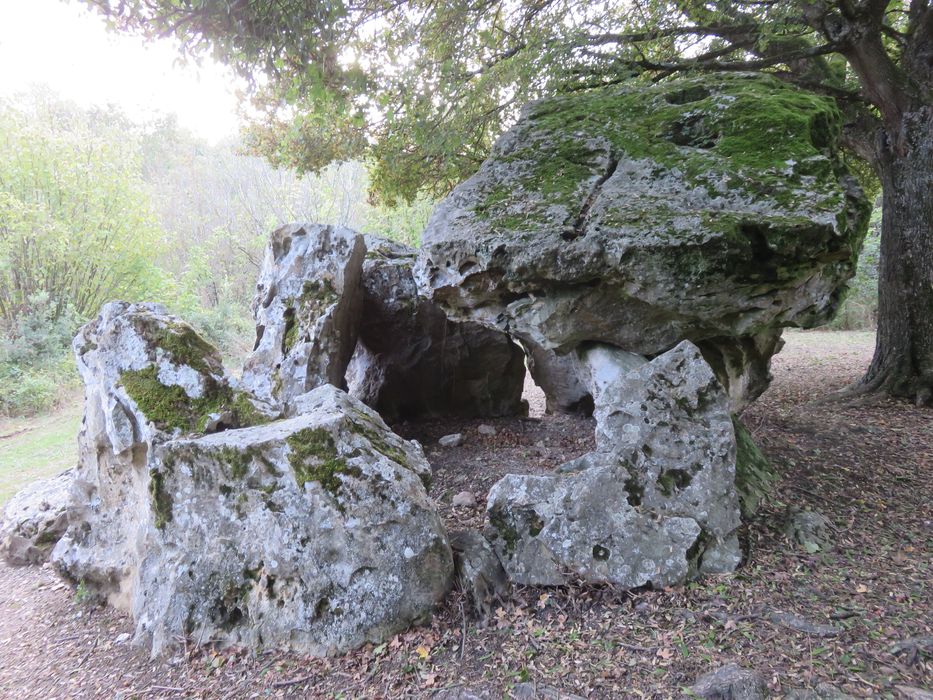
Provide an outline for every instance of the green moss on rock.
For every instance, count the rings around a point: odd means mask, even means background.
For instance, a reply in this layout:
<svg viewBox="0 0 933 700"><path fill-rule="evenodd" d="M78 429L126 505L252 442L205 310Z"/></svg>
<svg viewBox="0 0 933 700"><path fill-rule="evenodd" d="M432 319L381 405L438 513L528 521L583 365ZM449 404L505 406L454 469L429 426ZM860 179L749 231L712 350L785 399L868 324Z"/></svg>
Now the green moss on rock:
<svg viewBox="0 0 933 700"><path fill-rule="evenodd" d="M150 472L149 490L154 516L154 524L159 529L163 529L172 519L172 513L173 503L172 498L165 487L165 481L164 474L153 468Z"/></svg>
<svg viewBox="0 0 933 700"><path fill-rule="evenodd" d="M509 554L513 553L520 538L519 532L512 524L502 513L490 512L488 516L490 524L500 538L501 537L505 544L505 549Z"/></svg>
<svg viewBox="0 0 933 700"><path fill-rule="evenodd" d="M789 211L813 205L813 183L803 178L815 178L822 197L840 193L835 177L843 167L835 150L843 120L833 100L794 88L769 76L716 75L692 77L650 86L612 87L533 103L520 127L525 137L512 140L514 147L498 159L520 165L517 180L491 186L473 209L477 215L506 230L533 229L548 222L547 213L554 204L568 207L572 213L579 208L594 182L609 175L603 164L608 154L610 165L622 159L653 161L659 171L677 172L687 186L700 187L717 196L724 183L730 189L768 200ZM829 209L829 198L820 205Z"/></svg>
<svg viewBox="0 0 933 700"><path fill-rule="evenodd" d="M778 477L772 466L756 444L747 429L738 417L733 416L733 423L735 431L737 448L736 463L736 488L739 495L742 514L746 519L752 517L756 512L762 500L769 495Z"/></svg>
<svg viewBox="0 0 933 700"><path fill-rule="evenodd" d="M298 484L302 486L311 481L320 483L322 487L335 496L339 496L343 483L342 474L358 478L363 475L359 468L351 465L338 453L333 437L330 432L323 428L305 428L289 436L286 441L290 448L288 459Z"/></svg>
<svg viewBox="0 0 933 700"><path fill-rule="evenodd" d="M179 429L185 432L203 432L211 414L231 412L236 428L264 423L270 420L256 409L245 394L238 392L206 375L204 379L205 386L201 397L190 397L181 386L164 384L159 380L157 367L152 365L140 370L132 370L121 373L121 382L126 392L148 419L160 429L168 431Z"/></svg>
<svg viewBox="0 0 933 700"><path fill-rule="evenodd" d="M192 328L186 324L180 323L173 323L165 326L156 333L154 340L159 347L170 354L175 363L187 365L202 373L206 373L218 370L218 351Z"/></svg>

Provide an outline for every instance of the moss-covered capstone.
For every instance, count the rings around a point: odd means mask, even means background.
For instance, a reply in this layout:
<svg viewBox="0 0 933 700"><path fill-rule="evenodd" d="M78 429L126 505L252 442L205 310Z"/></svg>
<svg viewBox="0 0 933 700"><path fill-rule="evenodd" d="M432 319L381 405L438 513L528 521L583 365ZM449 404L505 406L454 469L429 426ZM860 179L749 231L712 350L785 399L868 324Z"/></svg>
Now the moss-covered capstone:
<svg viewBox="0 0 933 700"><path fill-rule="evenodd" d="M511 130L502 136L481 168L437 207L425 231L416 274L420 287L454 314L498 324L534 347L565 354L586 342L601 342L652 357L685 339L713 345L713 353L734 355L730 343L767 350L783 326L814 326L830 319L852 274L867 224L869 205L843 161L838 144L842 119L833 101L761 75L715 74L595 90L531 103ZM768 352L747 355L756 365L749 379L741 368L728 368L718 378L754 394L765 388Z"/></svg>

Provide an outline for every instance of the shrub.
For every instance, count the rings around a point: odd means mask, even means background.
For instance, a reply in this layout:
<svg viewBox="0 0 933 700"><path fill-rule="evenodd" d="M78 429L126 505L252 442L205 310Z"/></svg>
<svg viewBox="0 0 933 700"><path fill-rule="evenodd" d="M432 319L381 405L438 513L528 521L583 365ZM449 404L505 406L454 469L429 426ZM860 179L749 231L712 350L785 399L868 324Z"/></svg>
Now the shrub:
<svg viewBox="0 0 933 700"><path fill-rule="evenodd" d="M57 309L43 292L30 297L27 306L6 331L0 345L0 414L10 416L27 416L50 410L78 386L79 380L70 348L72 338L81 320L69 309Z"/></svg>

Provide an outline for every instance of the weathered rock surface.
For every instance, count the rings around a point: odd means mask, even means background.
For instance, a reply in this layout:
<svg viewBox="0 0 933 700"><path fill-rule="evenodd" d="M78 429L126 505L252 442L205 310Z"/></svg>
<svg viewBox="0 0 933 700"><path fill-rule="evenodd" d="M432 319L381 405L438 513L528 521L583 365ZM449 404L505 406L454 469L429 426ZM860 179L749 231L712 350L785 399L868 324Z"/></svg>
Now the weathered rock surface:
<svg viewBox="0 0 933 700"><path fill-rule="evenodd" d="M270 420L274 414L235 385L222 366L219 353L184 322L168 314L157 304L106 303L98 317L80 329L73 344L78 370L85 384L85 413L79 437L79 462L75 472L68 515L69 529L53 550L52 561L71 579L83 582L93 593L126 610L130 608L139 562L145 551L146 534L151 525L149 458L154 446L178 434L205 431L210 423L217 429L250 425Z"/></svg>
<svg viewBox="0 0 933 700"><path fill-rule="evenodd" d="M67 529L67 510L70 499L70 491L74 476L73 470L68 470L54 477L34 482L16 494L6 505L0 518L0 555L11 565L41 564L48 560L51 550Z"/></svg>
<svg viewBox="0 0 933 700"><path fill-rule="evenodd" d="M736 462L736 488L740 498L742 515L747 519L751 518L757 511L762 502L771 492L779 477L774 468L755 442L750 432L738 417L733 416L737 447Z"/></svg>
<svg viewBox="0 0 933 700"><path fill-rule="evenodd" d="M346 228L313 224L290 224L275 231L266 250L253 307L257 328L256 346L243 368L243 384L258 397L285 407L290 412L289 401L323 384L345 387L345 373L356 344L362 300L361 273L366 249L363 236Z"/></svg>
<svg viewBox="0 0 933 700"><path fill-rule="evenodd" d="M463 437L461 433L454 433L452 434L445 435L438 439L438 443L441 447L450 448L457 447L461 445L463 441Z"/></svg>
<svg viewBox="0 0 933 700"><path fill-rule="evenodd" d="M785 533L792 542L812 554L830 547L833 542L833 526L830 520L820 512L809 510L802 510L793 506L788 513L785 525Z"/></svg>
<svg viewBox="0 0 933 700"><path fill-rule="evenodd" d="M416 275L423 290L453 314L505 328L516 337L564 354L587 342L603 342L650 358L688 338L710 351L710 362L740 407L767 384L767 363L782 326L813 326L827 321L838 306L845 282L852 276L870 207L838 153L841 118L832 101L796 89L768 76L712 75L633 88L617 87L530 104L516 125L497 142L488 161L436 208L425 232Z"/></svg>
<svg viewBox="0 0 933 700"><path fill-rule="evenodd" d="M180 635L245 644L252 647L285 646L316 654L332 653L384 638L429 615L432 607L446 591L453 572L452 556L442 525L425 488L431 473L420 447L393 434L374 411L328 383L288 401L297 417L285 420L235 385L224 371L217 353L187 326L155 305L112 303L79 333L74 346L87 397L67 533L54 548L53 561L66 576L85 585L89 593L133 614L137 625L136 642L150 644L155 655ZM218 432L200 436L210 425Z"/></svg>
<svg viewBox="0 0 933 700"><path fill-rule="evenodd" d="M701 676L690 689L692 697L703 698L709 700L759 700L767 696L767 686L762 676L757 671L741 668L737 664L731 663Z"/></svg>
<svg viewBox="0 0 933 700"><path fill-rule="evenodd" d="M512 415L527 410L521 398L525 370L523 351L503 332L477 323L451 321L439 306L418 293L412 270L417 251L395 242L366 235L367 253L362 273L364 294L360 330L360 338L346 375L350 393L375 408L386 418L446 415L457 415L474 417Z"/></svg>
<svg viewBox="0 0 933 700"><path fill-rule="evenodd" d="M854 700L854 696L847 694L828 683L820 683L813 689L789 689L784 696L785 700Z"/></svg>
<svg viewBox="0 0 933 700"><path fill-rule="evenodd" d="M145 556L139 564L138 586L133 603L138 638L149 638L156 652L178 635L188 633L257 648L284 646L318 655L348 650L368 641L378 642L429 615L433 606L447 592L453 571L451 552L440 520L422 482L430 479L430 467L418 445L395 436L375 413L340 390L325 384L301 399L301 416L253 428L234 430L198 438L173 440L158 446L152 465L151 498L145 505L152 514L152 525L145 533Z"/></svg>
<svg viewBox="0 0 933 700"><path fill-rule="evenodd" d="M697 348L687 341L648 363L626 352L594 346L580 360L589 365L595 396L597 450L561 466L554 476L508 475L494 485L488 496L489 537L510 578L517 583L551 585L565 583L573 577L631 587L679 583L694 573L732 571L741 559L736 533L739 522L739 505L735 487L735 440L727 396Z"/></svg>
<svg viewBox="0 0 933 700"><path fill-rule="evenodd" d="M590 414L593 407L591 394L577 374L577 365L572 354L560 355L527 339L523 339L521 343L526 352L528 369L536 385L541 388L545 396L547 413Z"/></svg>
<svg viewBox="0 0 933 700"><path fill-rule="evenodd" d="M491 619L497 607L504 605L509 599L510 583L498 558L486 538L478 532L466 530L451 532L449 538L454 558L456 577L460 588L467 593L477 617L484 622Z"/></svg>

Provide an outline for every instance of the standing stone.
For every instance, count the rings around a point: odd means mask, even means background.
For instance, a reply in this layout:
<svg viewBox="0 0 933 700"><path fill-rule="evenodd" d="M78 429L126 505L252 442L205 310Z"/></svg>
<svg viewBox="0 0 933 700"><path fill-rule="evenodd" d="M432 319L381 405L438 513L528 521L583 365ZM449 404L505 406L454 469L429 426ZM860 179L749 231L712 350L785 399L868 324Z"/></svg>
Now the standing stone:
<svg viewBox="0 0 933 700"><path fill-rule="evenodd" d="M470 417L501 416L527 412L527 408L521 397L525 372L523 351L505 333L471 321L453 322L438 305L419 295L412 272L417 251L392 241L366 236L368 250L363 269L364 304L360 324L360 339L347 372L347 381L350 393L376 409L387 419L453 415Z"/></svg>
<svg viewBox="0 0 933 700"><path fill-rule="evenodd" d="M137 641L150 641L155 654L184 634L257 648L287 647L316 656L346 651L369 641L377 643L430 616L433 606L446 594L453 572L452 556L441 521L425 489L432 470L417 443L403 440L391 432L376 413L337 388L325 384L297 400L301 415L261 426L195 438L174 440L160 445L153 459L151 496L144 505L152 525L144 532L145 556L139 564L138 585L132 608L137 624Z"/></svg>
<svg viewBox="0 0 933 700"><path fill-rule="evenodd" d="M739 505L735 487L735 439L727 396L697 348L687 341L648 363L625 352L603 347L592 347L580 360L589 366L595 389L597 450L563 465L554 476L508 475L494 485L488 496L488 535L511 580L522 584L559 585L577 577L593 582L609 582L626 587L674 585L699 572L731 572L742 559L736 534L739 524Z"/></svg>
<svg viewBox="0 0 933 700"><path fill-rule="evenodd" d="M182 433L204 432L211 423L215 429L252 425L272 419L271 410L236 387L222 366L219 353L188 325L165 311L160 305L111 302L103 307L99 316L79 330L73 344L78 369L85 386L84 416L79 437L79 463L75 470L68 516L69 530L53 549L52 560L69 579L83 582L90 593L128 611L132 607L139 562L144 555L147 531L153 526L150 505L153 483L148 462L154 446Z"/></svg>
<svg viewBox="0 0 933 700"><path fill-rule="evenodd" d="M258 397L284 406L290 413L289 402L298 396L323 384L344 387L346 370L356 344L362 299L361 274L365 250L364 237L346 228L313 224L291 224L275 231L267 248L257 287L253 310L257 326L256 345L243 368L243 384Z"/></svg>
<svg viewBox="0 0 933 700"><path fill-rule="evenodd" d="M67 470L57 476L33 482L16 494L4 507L0 521L0 555L11 565L41 564L48 560L51 550L67 529L67 508L69 503L71 486L74 478L73 470Z"/></svg>
<svg viewBox="0 0 933 700"><path fill-rule="evenodd" d="M467 594L479 619L485 623L492 619L496 608L505 605L509 599L510 583L496 555L483 535L471 530L451 532L449 537L454 559L456 576L460 589Z"/></svg>

